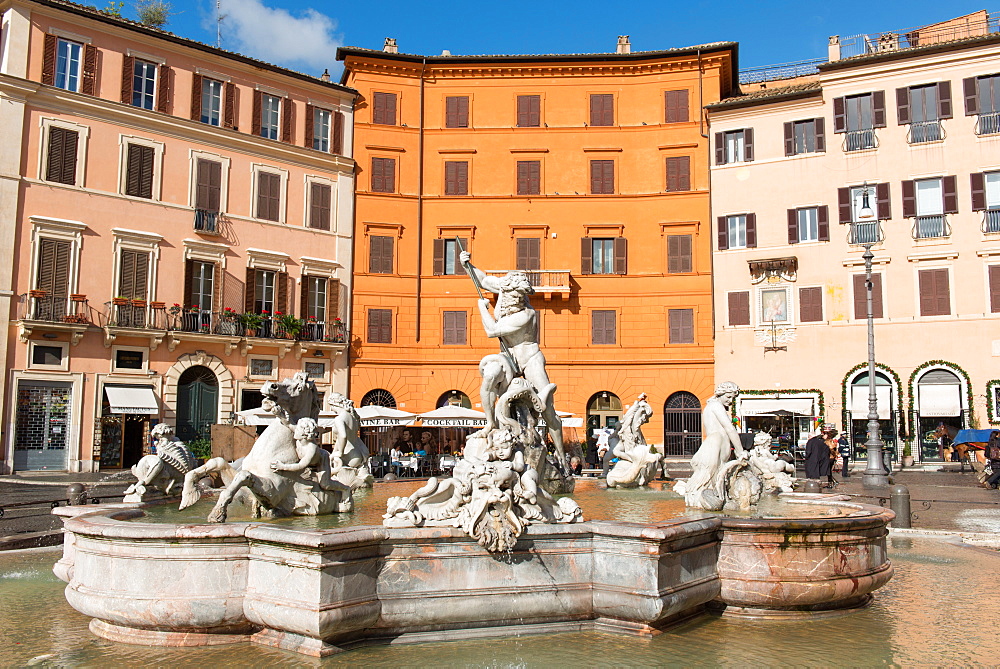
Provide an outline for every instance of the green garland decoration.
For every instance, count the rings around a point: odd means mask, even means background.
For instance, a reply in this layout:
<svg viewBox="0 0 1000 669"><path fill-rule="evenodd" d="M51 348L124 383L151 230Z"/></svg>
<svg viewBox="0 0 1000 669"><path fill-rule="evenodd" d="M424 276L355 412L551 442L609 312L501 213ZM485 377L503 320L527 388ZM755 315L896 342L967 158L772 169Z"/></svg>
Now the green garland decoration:
<svg viewBox="0 0 1000 669"><path fill-rule="evenodd" d="M907 418L911 439L917 439L914 422L915 400L914 384L917 377L926 369L937 366L945 367L962 375L966 382L966 390L968 410L968 422L970 426L975 424L975 418L972 387L969 374L960 366L952 362L938 359L925 362L914 369L909 378L907 389L909 400L909 410Z"/></svg>
<svg viewBox="0 0 1000 669"><path fill-rule="evenodd" d="M987 397L986 401L988 422L992 424L1000 423L1000 416L998 416L995 410L995 403L994 399L995 393L995 388L1000 385L1000 380L995 379L987 382L986 386L987 390Z"/></svg>
<svg viewBox="0 0 1000 669"><path fill-rule="evenodd" d="M825 411L824 392L819 389L813 388L811 389L791 389L769 390L740 390L739 396L748 395L780 395L803 394L815 394L818 399L818 418L821 425L825 420L826 413ZM730 408L734 420L736 416L736 402Z"/></svg>
<svg viewBox="0 0 1000 669"><path fill-rule="evenodd" d="M896 372L888 366L879 362L875 362L876 370L885 372L889 374L894 382L897 389L897 405L896 409L901 421L905 422L906 418L903 412L902 381ZM849 429L846 425L848 380L857 372L868 367L868 362L862 362L851 368L845 375L841 383L842 389L842 400L841 404L844 415L845 429Z"/></svg>

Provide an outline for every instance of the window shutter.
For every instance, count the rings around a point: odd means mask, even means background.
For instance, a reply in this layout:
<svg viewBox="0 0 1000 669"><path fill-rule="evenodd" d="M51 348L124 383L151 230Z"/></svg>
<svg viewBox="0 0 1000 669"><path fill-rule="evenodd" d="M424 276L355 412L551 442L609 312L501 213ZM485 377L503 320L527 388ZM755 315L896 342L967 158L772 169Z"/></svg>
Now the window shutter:
<svg viewBox="0 0 1000 669"><path fill-rule="evenodd" d="M954 174L942 178L943 202L944 214L954 214L958 213L957 178Z"/></svg>
<svg viewBox="0 0 1000 669"><path fill-rule="evenodd" d="M331 203L332 187L327 184L314 182L310 184L310 204L309 227L327 231L331 229Z"/></svg>
<svg viewBox="0 0 1000 669"><path fill-rule="evenodd" d="M825 204L817 208L818 230L818 241L829 241L830 237L828 213L828 208Z"/></svg>
<svg viewBox="0 0 1000 669"><path fill-rule="evenodd" d="M688 273L692 271L692 235L668 235L668 253L667 272L672 274L677 273Z"/></svg>
<svg viewBox="0 0 1000 669"><path fill-rule="evenodd" d="M125 194L133 197L152 198L154 149L146 145L129 144L127 148Z"/></svg>
<svg viewBox="0 0 1000 669"><path fill-rule="evenodd" d="M684 90L665 91L665 122L670 123L687 122L689 118L688 91Z"/></svg>
<svg viewBox="0 0 1000 669"><path fill-rule="evenodd" d="M456 249L454 264L452 270L454 274L460 274L464 273L464 268L460 260L460 253L459 249ZM470 247L468 238L458 238L458 242L460 243L460 248L468 249Z"/></svg>
<svg viewBox="0 0 1000 669"><path fill-rule="evenodd" d="M690 156L667 157L667 191L687 191L691 190L690 181Z"/></svg>
<svg viewBox="0 0 1000 669"><path fill-rule="evenodd" d="M463 311L454 312L454 321L453 325L454 331L454 343L457 345L465 345L467 342L467 312Z"/></svg>
<svg viewBox="0 0 1000 669"><path fill-rule="evenodd" d="M386 106L384 94L376 92L373 93L372 108L372 123L377 124L384 124L385 104Z"/></svg>
<svg viewBox="0 0 1000 669"><path fill-rule="evenodd" d="M717 132L715 135L715 161L716 165L721 165L725 164L724 138L723 133Z"/></svg>
<svg viewBox="0 0 1000 669"><path fill-rule="evenodd" d="M219 212L221 208L221 174L222 164L216 161L198 159L196 171L196 208L211 212Z"/></svg>
<svg viewBox="0 0 1000 669"><path fill-rule="evenodd" d="M910 109L909 88L904 87L896 89L897 107L897 117L899 125L910 124Z"/></svg>
<svg viewBox="0 0 1000 669"><path fill-rule="evenodd" d="M382 261L381 262L382 244L383 236L369 236L369 273L381 273Z"/></svg>
<svg viewBox="0 0 1000 669"><path fill-rule="evenodd" d="M339 155L344 154L344 113L337 111L333 113L333 136L332 143L333 153Z"/></svg>
<svg viewBox="0 0 1000 669"><path fill-rule="evenodd" d="M789 244L795 244L799 242L798 223L798 215L796 209L787 209L787 240Z"/></svg>
<svg viewBox="0 0 1000 669"><path fill-rule="evenodd" d="M49 126L48 150L45 180L72 185L76 185L76 171L78 140L78 132L55 126Z"/></svg>
<svg viewBox="0 0 1000 669"><path fill-rule="evenodd" d="M590 98L591 106L590 121L590 125L595 126L610 126L614 125L613 103L613 94L592 94Z"/></svg>
<svg viewBox="0 0 1000 669"><path fill-rule="evenodd" d="M949 281L947 269L934 269L930 270L922 270L918 272L919 295L921 316L927 316L946 315L950 314Z"/></svg>
<svg viewBox="0 0 1000 669"><path fill-rule="evenodd" d="M815 119L815 144L817 152L825 152L825 119L821 117Z"/></svg>
<svg viewBox="0 0 1000 669"><path fill-rule="evenodd" d="M257 218L273 221L280 221L280 176L266 172L258 172L258 187Z"/></svg>
<svg viewBox="0 0 1000 669"><path fill-rule="evenodd" d="M381 310L380 341L383 343L392 343L392 311L388 309Z"/></svg>
<svg viewBox="0 0 1000 669"><path fill-rule="evenodd" d="M754 160L753 130L752 128L743 129L744 141L744 161L750 162Z"/></svg>
<svg viewBox="0 0 1000 669"><path fill-rule="evenodd" d="M455 312L447 311L443 311L442 336L442 344L446 345L450 345L454 344L455 334L455 320L454 316Z"/></svg>
<svg viewBox="0 0 1000 669"><path fill-rule="evenodd" d="M867 298L865 282L865 275L861 274L857 274L853 276L854 292L855 319L863 320L867 318ZM878 273L872 273L872 306L873 318L883 318L883 313L881 275Z"/></svg>
<svg viewBox="0 0 1000 669"><path fill-rule="evenodd" d="M191 110L190 111L192 120L197 121L201 121L202 99L202 85L203 79L202 75L195 73L192 77Z"/></svg>
<svg viewBox="0 0 1000 669"><path fill-rule="evenodd" d="M190 305L193 301L193 297L194 261L190 259L185 259L184 263L183 294L180 303L184 306Z"/></svg>
<svg viewBox="0 0 1000 669"><path fill-rule="evenodd" d="M581 239L581 275L588 275L592 274L593 266L593 243L592 238L586 237Z"/></svg>
<svg viewBox="0 0 1000 669"><path fill-rule="evenodd" d="M91 44L84 44L84 58L81 90L84 94L91 95L96 95L96 90L97 64L98 52L97 47Z"/></svg>
<svg viewBox="0 0 1000 669"><path fill-rule="evenodd" d="M69 265L71 250L71 241L41 238L39 244L39 258L38 271L36 277L36 289L47 290L52 298L66 298L69 293Z"/></svg>
<svg viewBox="0 0 1000 669"><path fill-rule="evenodd" d="M385 158L382 161L382 175L384 188L384 192L395 193L395 185L394 181L395 173L395 159Z"/></svg>
<svg viewBox="0 0 1000 669"><path fill-rule="evenodd" d="M121 85L121 96L120 101L124 104L132 104L133 83L134 75L135 58L127 55L123 59L123 63Z"/></svg>
<svg viewBox="0 0 1000 669"><path fill-rule="evenodd" d="M169 108L172 101L173 83L174 72L169 66L161 65L157 69L157 92L156 111L163 113L169 113Z"/></svg>
<svg viewBox="0 0 1000 669"><path fill-rule="evenodd" d="M327 280L327 304L326 321L332 323L340 316L340 279L331 278Z"/></svg>
<svg viewBox="0 0 1000 669"><path fill-rule="evenodd" d="M382 343L380 338L382 326L382 310L378 309L368 309L368 333L367 340L371 343Z"/></svg>
<svg viewBox="0 0 1000 669"><path fill-rule="evenodd" d="M936 315L936 300L933 270L922 270L918 272L918 286L920 309L920 315L925 316Z"/></svg>
<svg viewBox="0 0 1000 669"><path fill-rule="evenodd" d="M822 288L818 287L807 287L799 289L799 313L801 322L818 322L823 320L822 309Z"/></svg>
<svg viewBox="0 0 1000 669"><path fill-rule="evenodd" d="M592 313L592 345L603 345L605 329L604 324L604 311L594 310Z"/></svg>
<svg viewBox="0 0 1000 669"><path fill-rule="evenodd" d="M981 172L970 174L972 207L972 211L981 211L986 209L985 174Z"/></svg>
<svg viewBox="0 0 1000 669"><path fill-rule="evenodd" d="M601 165L600 169L601 173L601 186L599 192L605 194L612 194L615 192L614 183L614 168L615 164L613 160L601 160L603 161L598 161Z"/></svg>
<svg viewBox="0 0 1000 669"><path fill-rule="evenodd" d="M252 268L248 267L246 271L246 276L244 300L244 313L254 313L255 286L256 270Z"/></svg>
<svg viewBox="0 0 1000 669"><path fill-rule="evenodd" d="M727 219L724 215L717 218L718 230L717 229L718 246L718 250L728 250L728 228Z"/></svg>
<svg viewBox="0 0 1000 669"><path fill-rule="evenodd" d="M458 97L449 96L445 98L446 104L446 113L445 126L448 128L452 128L459 127Z"/></svg>
<svg viewBox="0 0 1000 669"><path fill-rule="evenodd" d="M872 305L873 318L883 318L883 300L881 278L881 274L877 273L872 273L872 280L873 285L872 292L872 297L873 307Z"/></svg>
<svg viewBox="0 0 1000 669"><path fill-rule="evenodd" d="M223 124L225 128L236 129L236 86L231 82L224 83L224 115Z"/></svg>
<svg viewBox="0 0 1000 669"><path fill-rule="evenodd" d="M890 191L890 187L888 183L878 183L876 186L876 215L879 220L887 220L891 219Z"/></svg>
<svg viewBox="0 0 1000 669"><path fill-rule="evenodd" d="M951 97L951 81L942 81L937 84L938 104L938 115L939 119L949 119L953 117L953 109Z"/></svg>
<svg viewBox="0 0 1000 669"><path fill-rule="evenodd" d="M384 122L389 125L396 125L397 109L397 98L396 94L385 94L386 99L385 110L385 116L386 120ZM391 336L388 340L391 341Z"/></svg>
<svg viewBox="0 0 1000 669"><path fill-rule="evenodd" d="M833 107L834 133L842 133L846 132L846 115L845 100L843 97L833 98Z"/></svg>
<svg viewBox="0 0 1000 669"><path fill-rule="evenodd" d="M433 274L437 276L444 275L445 271L444 263L445 261L445 239L433 239Z"/></svg>
<svg viewBox="0 0 1000 669"><path fill-rule="evenodd" d="M853 222L853 215L851 197L851 188L838 188L838 201L839 223L844 224Z"/></svg>
<svg viewBox="0 0 1000 669"><path fill-rule="evenodd" d="M540 238L519 238L517 241L516 250L517 256L516 261L518 270L535 271L540 269Z"/></svg>
<svg viewBox="0 0 1000 669"><path fill-rule="evenodd" d="M902 182L902 213L903 217L916 217L916 207L915 184L913 180L907 180Z"/></svg>
<svg viewBox="0 0 1000 669"><path fill-rule="evenodd" d="M383 159L375 157L372 158L371 175L371 191L376 192L386 192L383 173L384 168L383 163Z"/></svg>
<svg viewBox="0 0 1000 669"><path fill-rule="evenodd" d="M784 151L784 156L791 156L795 154L794 139L794 124L790 122L783 123Z"/></svg>
<svg viewBox="0 0 1000 669"><path fill-rule="evenodd" d="M276 305L275 310L285 313L289 313L289 292L288 288L289 280L289 275L285 272L275 272L276 292Z"/></svg>
<svg viewBox="0 0 1000 669"><path fill-rule="evenodd" d="M871 94L872 106L872 122L874 128L881 128L886 127L885 96L883 90L875 91Z"/></svg>
<svg viewBox="0 0 1000 669"><path fill-rule="evenodd" d="M258 90L253 90L252 113L252 128L251 133L256 136L260 136L262 123L261 124L262 108L262 92Z"/></svg>
<svg viewBox="0 0 1000 669"><path fill-rule="evenodd" d="M382 245L381 258L382 262L381 269L381 273L388 274L394 274L394 237L390 236L384 236L382 239Z"/></svg>
<svg viewBox="0 0 1000 669"><path fill-rule="evenodd" d="M728 300L729 326L741 326L750 325L749 291L728 292Z"/></svg>
<svg viewBox="0 0 1000 669"><path fill-rule="evenodd" d="M41 79L41 83L48 85L54 85L55 65L57 54L57 44L58 38L52 34L44 34L43 59Z"/></svg>
<svg viewBox="0 0 1000 669"><path fill-rule="evenodd" d="M516 126L521 127L529 127L529 123L528 96L517 96L516 111Z"/></svg>
<svg viewBox="0 0 1000 669"><path fill-rule="evenodd" d="M1000 312L1000 265L989 266L990 309L992 313Z"/></svg>
<svg viewBox="0 0 1000 669"><path fill-rule="evenodd" d="M535 195L540 193L540 161L517 161L517 195Z"/></svg>
<svg viewBox="0 0 1000 669"><path fill-rule="evenodd" d="M314 130L315 118L315 106L306 103L305 110L304 137L304 146L307 148L314 148Z"/></svg>
<svg viewBox="0 0 1000 669"><path fill-rule="evenodd" d="M446 161L445 166L445 195L468 195L468 161Z"/></svg>
<svg viewBox="0 0 1000 669"><path fill-rule="evenodd" d="M603 183L602 177L603 173L601 162L603 161L591 160L591 194L600 194Z"/></svg>
<svg viewBox="0 0 1000 669"><path fill-rule="evenodd" d="M315 315L310 312L309 304L313 286L313 278L307 275L301 275L301 286L299 300L299 308L298 313L299 317L304 319Z"/></svg>
<svg viewBox="0 0 1000 669"><path fill-rule="evenodd" d="M293 139L292 135L293 129L294 103L290 97L284 97L280 103L281 129L281 141L288 143L292 143Z"/></svg>
<svg viewBox="0 0 1000 669"><path fill-rule="evenodd" d="M135 251L125 249L120 252L119 282L117 295L131 299L135 299L134 293L135 289L136 256L139 254Z"/></svg>
<svg viewBox="0 0 1000 669"><path fill-rule="evenodd" d="M623 275L627 274L627 239L624 237L618 237L614 239L614 270L615 274Z"/></svg>
<svg viewBox="0 0 1000 669"><path fill-rule="evenodd" d="M756 248L757 244L756 217L755 213L748 213L746 216L746 242L747 248Z"/></svg>
<svg viewBox="0 0 1000 669"><path fill-rule="evenodd" d="M975 77L963 79L963 91L965 103L965 115L970 116L978 114L979 110L978 83Z"/></svg>
<svg viewBox="0 0 1000 669"><path fill-rule="evenodd" d="M694 339L693 332L693 310L689 309L668 309L668 315L669 327L668 342L674 344L693 343Z"/></svg>
<svg viewBox="0 0 1000 669"><path fill-rule="evenodd" d="M540 95L524 95L517 98L517 125L520 127L538 127L541 125L540 118Z"/></svg>

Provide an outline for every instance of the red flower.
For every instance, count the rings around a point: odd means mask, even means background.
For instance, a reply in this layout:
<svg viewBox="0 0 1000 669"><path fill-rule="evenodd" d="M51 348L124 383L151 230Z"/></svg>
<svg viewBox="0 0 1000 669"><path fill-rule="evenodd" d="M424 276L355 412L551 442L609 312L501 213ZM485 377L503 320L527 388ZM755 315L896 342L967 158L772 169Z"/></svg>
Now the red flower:
<svg viewBox="0 0 1000 669"><path fill-rule="evenodd" d="M261 313L261 315L269 315L270 312L267 310L263 310L259 313Z"/></svg>
<svg viewBox="0 0 1000 669"><path fill-rule="evenodd" d="M274 314L274 315L279 316L283 315L283 312L279 311L276 311Z"/></svg>

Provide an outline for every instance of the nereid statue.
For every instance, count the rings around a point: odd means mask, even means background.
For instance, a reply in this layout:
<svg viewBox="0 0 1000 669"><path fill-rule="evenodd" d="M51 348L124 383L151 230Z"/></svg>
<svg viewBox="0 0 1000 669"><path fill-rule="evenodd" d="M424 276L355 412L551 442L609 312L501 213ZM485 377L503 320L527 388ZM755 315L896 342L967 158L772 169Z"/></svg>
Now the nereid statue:
<svg viewBox="0 0 1000 669"><path fill-rule="evenodd" d="M150 431L151 436L155 438L155 453L144 456L131 470L137 481L125 490L124 502L142 502L149 492L158 491L167 496L171 494L176 486L182 484L186 474L197 467L197 460L184 444L176 438L172 427L165 423L158 423Z"/></svg>
<svg viewBox="0 0 1000 669"><path fill-rule="evenodd" d="M654 477L664 456L647 444L640 427L649 421L653 411L646 399L646 393L642 393L625 414L619 429L619 441L613 450L613 455L619 458L613 469L607 474L607 487L619 487L623 488L647 485Z"/></svg>
<svg viewBox="0 0 1000 669"><path fill-rule="evenodd" d="M333 446L331 456L331 465L334 477L342 483L354 489L373 486L374 478L368 467L369 451L359 436L360 418L352 401L341 393L333 392L327 398L327 409L336 415L332 429L333 435Z"/></svg>

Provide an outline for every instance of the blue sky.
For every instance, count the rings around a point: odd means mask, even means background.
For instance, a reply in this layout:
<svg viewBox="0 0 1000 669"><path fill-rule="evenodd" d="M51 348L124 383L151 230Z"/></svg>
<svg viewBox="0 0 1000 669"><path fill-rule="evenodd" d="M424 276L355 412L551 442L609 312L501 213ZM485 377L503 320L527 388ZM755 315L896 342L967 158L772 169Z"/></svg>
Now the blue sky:
<svg viewBox="0 0 1000 669"><path fill-rule="evenodd" d="M740 41L740 68L825 57L828 35L847 35L911 28L983 9L996 10L980 2L960 0L943 4L926 0L875 3L856 0L833 2L791 2L772 0L753 2L691 0L686 2L635 0L626 4L591 1L516 3L419 2L392 0L330 3L306 0L220 0L224 14L222 47L317 75L327 66L336 75L340 70L334 51L340 45L381 48L384 37L395 36L402 52L435 55L447 49L454 54L613 52L618 34L629 34L634 50L652 50L726 40ZM216 39L215 14L216 0L172 0L174 15L166 29L185 37L214 44ZM126 0L125 16L134 17L131 0Z"/></svg>

